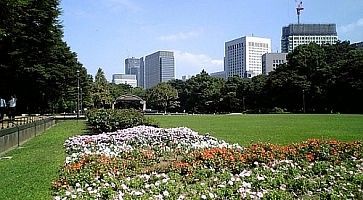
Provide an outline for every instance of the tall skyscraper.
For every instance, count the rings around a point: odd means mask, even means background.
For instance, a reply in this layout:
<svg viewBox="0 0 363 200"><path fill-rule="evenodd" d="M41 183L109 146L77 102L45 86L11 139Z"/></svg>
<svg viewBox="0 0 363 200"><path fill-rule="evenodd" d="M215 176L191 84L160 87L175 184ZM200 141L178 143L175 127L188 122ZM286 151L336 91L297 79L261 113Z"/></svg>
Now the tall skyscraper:
<svg viewBox="0 0 363 200"><path fill-rule="evenodd" d="M336 24L291 24L282 28L281 48L282 53L288 53L293 51L293 49L300 45L304 44L308 44L313 42L319 45L326 44L335 44L338 40L336 28Z"/></svg>
<svg viewBox="0 0 363 200"><path fill-rule="evenodd" d="M137 86L139 87L143 87L141 85L143 81L139 80L141 79L141 72L140 67L141 63L140 59L132 57L133 58L129 58L125 59L125 74L132 75L136 75L136 79L138 84Z"/></svg>
<svg viewBox="0 0 363 200"><path fill-rule="evenodd" d="M166 82L175 78L175 70L174 57L174 53L169 51L159 51L145 57L144 73L145 87L147 89L152 87L156 85L161 82Z"/></svg>
<svg viewBox="0 0 363 200"><path fill-rule="evenodd" d="M262 74L262 55L266 53L271 53L271 39L266 38L254 37L250 37L246 36L232 40L225 43L225 54L224 69L226 78L231 77L237 75L237 76L250 78L260 74Z"/></svg>

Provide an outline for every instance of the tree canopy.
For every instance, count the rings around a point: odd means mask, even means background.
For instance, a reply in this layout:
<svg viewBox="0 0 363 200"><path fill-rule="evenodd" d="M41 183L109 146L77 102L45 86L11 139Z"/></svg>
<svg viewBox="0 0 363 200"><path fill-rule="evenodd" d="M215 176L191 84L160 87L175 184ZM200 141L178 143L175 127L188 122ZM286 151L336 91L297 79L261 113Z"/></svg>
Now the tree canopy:
<svg viewBox="0 0 363 200"><path fill-rule="evenodd" d="M89 92L87 73L86 69L78 62L76 53L72 52L66 43L62 40L63 34L62 27L58 19L60 14L59 4L59 0L45 0L41 1L29 0L2 0L0 3L0 11L1 15L0 26L0 94L7 97L11 95L16 95L18 99L18 107L19 112L52 112L68 110L74 110L77 97L77 79L80 79L83 96L86 98ZM78 78L77 71L80 71Z"/></svg>

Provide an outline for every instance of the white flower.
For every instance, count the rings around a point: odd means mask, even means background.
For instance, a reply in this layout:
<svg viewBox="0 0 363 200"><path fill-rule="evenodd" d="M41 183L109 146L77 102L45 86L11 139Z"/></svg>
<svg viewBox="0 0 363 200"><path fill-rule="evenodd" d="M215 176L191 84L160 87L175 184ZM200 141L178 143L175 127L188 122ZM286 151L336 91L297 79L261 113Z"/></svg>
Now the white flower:
<svg viewBox="0 0 363 200"><path fill-rule="evenodd" d="M279 188L284 191L286 190L286 186L287 185L283 184L282 185L281 184Z"/></svg>
<svg viewBox="0 0 363 200"><path fill-rule="evenodd" d="M119 200L123 200L124 193L120 192L119 191L118 198Z"/></svg>
<svg viewBox="0 0 363 200"><path fill-rule="evenodd" d="M204 195L201 195L202 200L203 199L207 199L207 196L203 194Z"/></svg>
<svg viewBox="0 0 363 200"><path fill-rule="evenodd" d="M158 186L162 183L160 181L156 181L155 184L155 186Z"/></svg>
<svg viewBox="0 0 363 200"><path fill-rule="evenodd" d="M245 171L243 171L238 175L241 177L249 177L251 175L251 171L243 170Z"/></svg>
<svg viewBox="0 0 363 200"><path fill-rule="evenodd" d="M121 188L124 190L128 190L128 188L125 184L121 184Z"/></svg>
<svg viewBox="0 0 363 200"><path fill-rule="evenodd" d="M184 195L180 195L177 200L181 200L185 199L185 196Z"/></svg>
<svg viewBox="0 0 363 200"><path fill-rule="evenodd" d="M258 198L262 198L263 197L263 193L261 192L257 192L257 194L256 194Z"/></svg>
<svg viewBox="0 0 363 200"><path fill-rule="evenodd" d="M264 180L266 179L262 176L257 176L257 180L262 181L260 180Z"/></svg>
<svg viewBox="0 0 363 200"><path fill-rule="evenodd" d="M243 187L247 188L251 188L251 183L245 182L245 180L242 184Z"/></svg>
<svg viewBox="0 0 363 200"><path fill-rule="evenodd" d="M168 195L169 197L169 193L166 189L163 193L163 195L167 197Z"/></svg>

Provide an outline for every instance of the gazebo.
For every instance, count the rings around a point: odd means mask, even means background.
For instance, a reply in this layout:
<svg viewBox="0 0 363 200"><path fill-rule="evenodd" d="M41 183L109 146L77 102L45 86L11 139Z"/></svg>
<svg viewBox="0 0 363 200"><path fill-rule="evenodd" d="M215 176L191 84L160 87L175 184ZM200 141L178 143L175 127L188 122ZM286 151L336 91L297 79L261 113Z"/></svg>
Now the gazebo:
<svg viewBox="0 0 363 200"><path fill-rule="evenodd" d="M146 101L145 101L141 98L139 96L133 95L123 95L119 97L113 102L112 109L119 108L130 108L140 109L142 104L142 109L143 111L146 110Z"/></svg>

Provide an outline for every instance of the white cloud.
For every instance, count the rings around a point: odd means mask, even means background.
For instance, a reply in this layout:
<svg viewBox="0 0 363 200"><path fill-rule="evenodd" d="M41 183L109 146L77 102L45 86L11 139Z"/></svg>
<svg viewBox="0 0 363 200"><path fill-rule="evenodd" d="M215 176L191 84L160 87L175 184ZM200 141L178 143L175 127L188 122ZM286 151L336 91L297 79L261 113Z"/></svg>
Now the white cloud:
<svg viewBox="0 0 363 200"><path fill-rule="evenodd" d="M157 38L160 40L165 41L171 41L184 40L197 37L202 34L203 30L201 29L199 30L195 30L187 32L181 32L173 34L168 35L164 35Z"/></svg>
<svg viewBox="0 0 363 200"><path fill-rule="evenodd" d="M140 6L135 3L133 2L135 1L125 0L107 0L108 6L112 8L117 10L122 9L127 10L133 12L137 12L141 10L142 10Z"/></svg>
<svg viewBox="0 0 363 200"><path fill-rule="evenodd" d="M223 59L216 59L204 54L195 54L188 52L184 52L176 50L174 50L175 63L176 71L176 78L181 78L181 76L186 75L194 75L200 73L203 69L208 72L206 73L211 73L219 71L223 71Z"/></svg>
<svg viewBox="0 0 363 200"><path fill-rule="evenodd" d="M360 19L353 23L347 24L349 25L344 25L340 27L339 26L339 30L338 28L339 32L343 33L347 33L352 32L356 29L360 27L363 27L363 18Z"/></svg>

